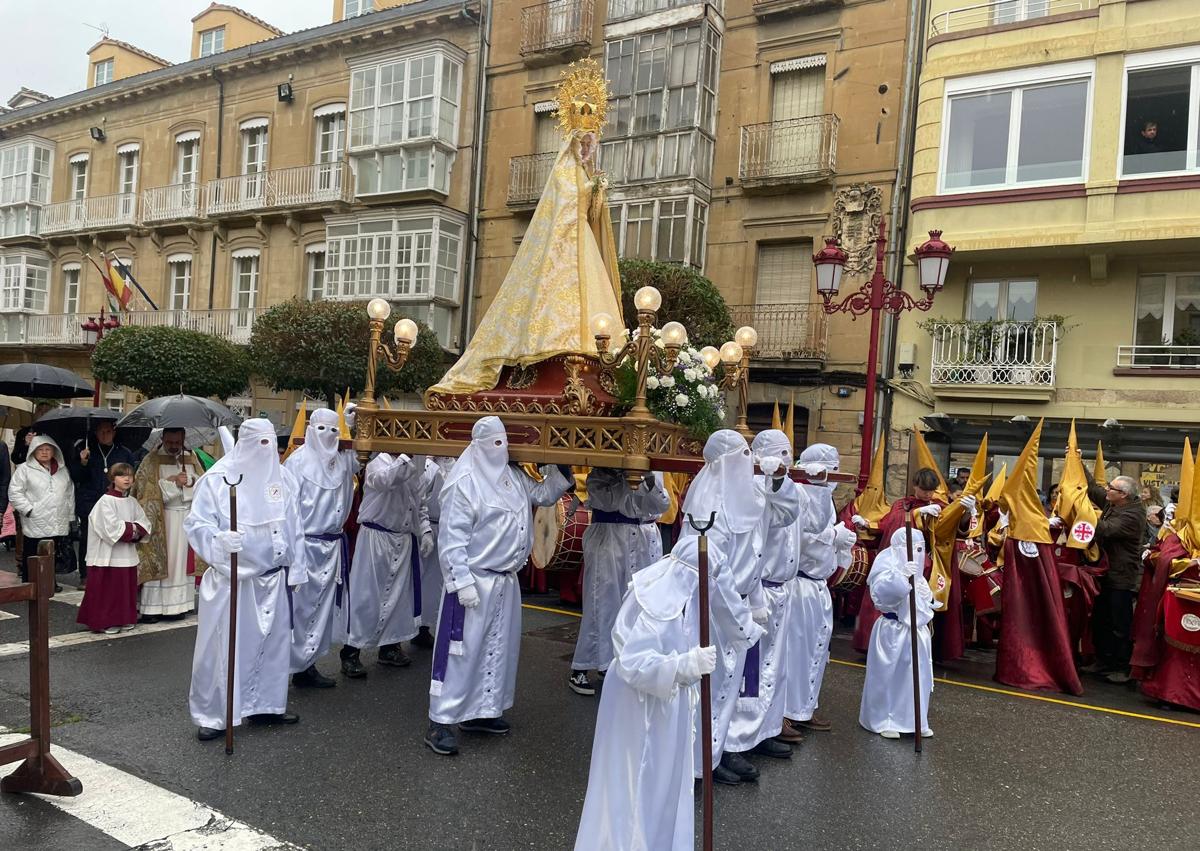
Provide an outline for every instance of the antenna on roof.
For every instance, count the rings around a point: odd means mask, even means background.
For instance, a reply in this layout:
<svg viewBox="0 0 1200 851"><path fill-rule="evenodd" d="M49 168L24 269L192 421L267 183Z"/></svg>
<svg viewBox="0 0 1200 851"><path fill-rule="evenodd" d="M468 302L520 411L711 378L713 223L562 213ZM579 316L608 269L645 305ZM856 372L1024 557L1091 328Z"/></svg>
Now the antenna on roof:
<svg viewBox="0 0 1200 851"><path fill-rule="evenodd" d="M104 38L109 38L109 25L105 22L101 21L98 25L91 24L83 21L84 26L94 29L100 32Z"/></svg>

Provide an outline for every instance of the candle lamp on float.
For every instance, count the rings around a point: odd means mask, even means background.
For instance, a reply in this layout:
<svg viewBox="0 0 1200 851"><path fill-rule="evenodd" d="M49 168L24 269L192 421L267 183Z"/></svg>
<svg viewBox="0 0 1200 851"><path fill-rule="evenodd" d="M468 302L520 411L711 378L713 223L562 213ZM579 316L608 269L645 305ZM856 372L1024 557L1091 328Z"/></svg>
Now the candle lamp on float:
<svg viewBox="0 0 1200 851"><path fill-rule="evenodd" d="M370 339L366 381L361 407L370 409L376 407L375 389L377 362L381 360L391 370L398 371L405 365L418 336L419 329L415 321L406 317L398 320L393 327L394 349L382 340L384 326L391 313L391 307L385 299L375 298L368 303L367 310L370 321Z"/></svg>
<svg viewBox="0 0 1200 851"><path fill-rule="evenodd" d="M749 378L749 364L758 340L758 332L752 326L743 326L736 331L733 340L727 342L718 350L713 347L706 347L700 354L712 369L719 362L725 366L720 383L721 388L726 391L737 391L738 397L735 430L749 441L754 436L748 426Z"/></svg>
<svg viewBox="0 0 1200 851"><path fill-rule="evenodd" d="M638 321L638 330L616 353L610 352L611 336L620 327L613 317L605 313L596 314L591 320L591 329L594 336L600 362L605 369L612 370L627 358L633 358L636 374L636 386L634 403L629 413L632 418L650 420L654 419L647 405L646 392L646 381L652 366L661 374L668 374L674 369L680 350L688 341L687 331L681 323L673 321L666 323L660 331L661 349L655 344L652 330L662 301L660 291L650 285L637 290L634 299Z"/></svg>

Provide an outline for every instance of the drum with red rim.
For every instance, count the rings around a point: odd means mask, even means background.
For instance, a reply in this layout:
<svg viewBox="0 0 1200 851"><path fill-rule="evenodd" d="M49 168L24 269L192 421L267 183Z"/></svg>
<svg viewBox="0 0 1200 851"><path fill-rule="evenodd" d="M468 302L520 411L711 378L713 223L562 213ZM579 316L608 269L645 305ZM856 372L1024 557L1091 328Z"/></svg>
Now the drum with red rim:
<svg viewBox="0 0 1200 851"><path fill-rule="evenodd" d="M533 543L531 562L535 568L550 571L579 569L583 563L583 536L590 522L591 511L580 504L568 518L574 498L574 494L566 494L555 505L539 507L535 510L533 521Z"/></svg>
<svg viewBox="0 0 1200 851"><path fill-rule="evenodd" d="M966 587L967 599L977 615L983 615L1001 612L1001 591L1003 579L1002 568L990 568L970 581Z"/></svg>
<svg viewBox="0 0 1200 851"><path fill-rule="evenodd" d="M833 590L846 591L851 591L865 583L870 570L869 557L866 548L856 544L851 548L851 564L846 568L839 568L830 581L830 586Z"/></svg>

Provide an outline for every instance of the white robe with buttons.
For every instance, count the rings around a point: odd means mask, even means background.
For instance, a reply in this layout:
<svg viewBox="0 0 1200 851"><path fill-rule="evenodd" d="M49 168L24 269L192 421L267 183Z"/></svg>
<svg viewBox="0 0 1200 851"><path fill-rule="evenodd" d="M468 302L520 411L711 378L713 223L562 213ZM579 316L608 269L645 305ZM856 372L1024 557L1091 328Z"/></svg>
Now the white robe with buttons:
<svg viewBox="0 0 1200 851"><path fill-rule="evenodd" d="M521 503L523 508L498 507L499 501L482 489L492 487L472 473L461 478L443 493L441 522L438 530L439 550L446 597L473 583L480 597L480 605L464 611L463 639L450 647L444 679L431 679L429 716L432 722L448 725L479 718L496 718L513 705L519 655L521 622L520 595L516 574L526 563L532 547L532 511L529 505L551 506L573 485L554 467L547 468L544 482L537 483L515 467L507 466L496 487L524 494L520 499L513 497L511 504ZM439 642L449 640L445 625L440 619L438 627ZM444 598L440 617L447 618L448 606Z"/></svg>
<svg viewBox="0 0 1200 851"><path fill-rule="evenodd" d="M381 453L368 463L365 474L363 497L358 516L360 526L350 573L349 589L343 591L342 603L335 615L335 640L359 649L394 644L411 639L417 633L421 620L416 614L416 602L412 568L414 536L419 539L423 526L420 488L422 469L415 460L403 455L395 457ZM369 528L366 523L378 524L383 530Z"/></svg>
<svg viewBox="0 0 1200 851"><path fill-rule="evenodd" d="M295 591L293 602L293 643L291 661L291 673L306 670L329 651L334 635L335 591L342 581L342 546L339 540L321 540L311 536L341 533L352 506L354 490L354 475L358 468L357 457L352 450L340 451L329 460L337 474L329 478L337 482L335 486L328 487L303 475L303 466L296 465L305 447L301 447L285 463L285 468L292 472L299 486L298 502L303 530L303 546L306 551L309 572L308 581Z"/></svg>
<svg viewBox="0 0 1200 851"><path fill-rule="evenodd" d="M286 710L291 641L286 585L302 585L308 578L306 548L298 544L303 536L295 478L286 470L280 470L285 508L282 521L252 525L240 520L237 529L244 534L244 549L239 553L235 683L233 714L235 727L249 714L280 714ZM216 532L229 530L228 489L219 475L205 475L195 485L192 508L184 522L184 530L195 553L209 564L199 587L198 620L189 699L190 715L196 725L221 730L225 725L230 587L230 557L213 543Z"/></svg>
<svg viewBox="0 0 1200 851"><path fill-rule="evenodd" d="M651 550L642 524L598 522L594 513L583 537L583 610L572 665L573 670L607 670L613 659L612 630L633 573L661 557L661 543L656 557L646 560ZM648 489L643 485L631 490L623 475L598 476L594 473L588 476L588 508L595 510L617 513L634 520L660 515L669 506L669 499L661 488ZM659 536L655 524L654 537Z"/></svg>
<svg viewBox="0 0 1200 851"><path fill-rule="evenodd" d="M422 600L420 624L432 630L436 627L443 586L437 540L437 531L440 524L440 493L444 484L444 475L442 467L432 458L427 458L421 480L421 489L424 509L428 527L433 532L433 549L429 555L420 555L420 565Z"/></svg>

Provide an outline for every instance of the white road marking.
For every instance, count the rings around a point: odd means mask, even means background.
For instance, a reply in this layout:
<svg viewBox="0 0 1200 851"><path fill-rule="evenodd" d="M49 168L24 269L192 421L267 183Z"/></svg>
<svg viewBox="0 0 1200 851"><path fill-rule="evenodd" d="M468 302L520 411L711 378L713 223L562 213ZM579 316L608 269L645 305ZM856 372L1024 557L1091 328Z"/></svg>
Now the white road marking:
<svg viewBox="0 0 1200 851"><path fill-rule="evenodd" d="M282 851L299 850L300 846L280 840L198 802L174 793L108 765L63 747L52 745L52 752L67 769L83 783L83 794L75 798L36 796L132 848L144 847L171 851L201 851L215 849L223 851ZM0 745L24 739L21 735L0 735Z"/></svg>
<svg viewBox="0 0 1200 851"><path fill-rule="evenodd" d="M157 623L138 625L134 630L111 635L103 633L93 633L87 630L52 636L48 642L51 650L67 647L71 647L104 641L118 640L147 634L196 627L196 619L192 617L176 621L161 621ZM28 653L29 645L27 641L0 644L0 659L24 655Z"/></svg>

